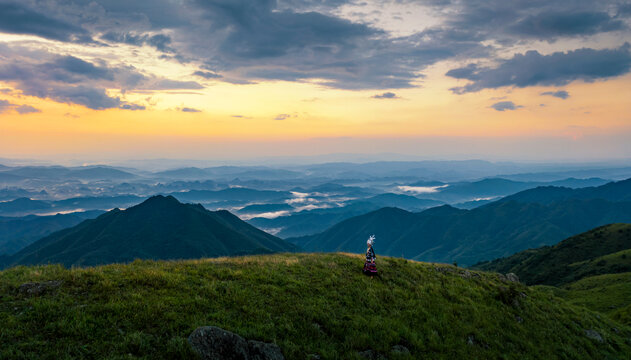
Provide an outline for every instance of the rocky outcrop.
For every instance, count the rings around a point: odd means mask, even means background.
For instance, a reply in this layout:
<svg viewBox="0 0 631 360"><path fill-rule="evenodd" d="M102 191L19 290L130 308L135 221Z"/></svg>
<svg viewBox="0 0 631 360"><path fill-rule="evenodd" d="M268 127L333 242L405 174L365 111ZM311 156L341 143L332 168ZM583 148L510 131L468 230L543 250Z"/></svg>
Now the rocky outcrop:
<svg viewBox="0 0 631 360"><path fill-rule="evenodd" d="M61 286L62 282L60 281L48 281L44 282L37 282L27 283L20 285L18 289L18 293L28 296L39 296L51 291Z"/></svg>
<svg viewBox="0 0 631 360"><path fill-rule="evenodd" d="M205 326L198 328L189 335L188 341L194 350L205 360L284 360L284 357L280 349L276 344L250 340L247 340L238 335L214 326Z"/></svg>

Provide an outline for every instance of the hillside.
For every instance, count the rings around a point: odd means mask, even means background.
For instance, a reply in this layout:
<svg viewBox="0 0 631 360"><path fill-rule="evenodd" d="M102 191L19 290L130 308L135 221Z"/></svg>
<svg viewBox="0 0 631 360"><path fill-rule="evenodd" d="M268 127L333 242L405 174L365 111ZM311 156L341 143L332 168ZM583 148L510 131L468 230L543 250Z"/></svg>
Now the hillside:
<svg viewBox="0 0 631 360"><path fill-rule="evenodd" d="M497 274L469 271L448 265L430 264L385 257L379 259L380 278L371 279L361 274L362 256L339 254L281 254L191 261L136 261L130 264L68 269L58 266L17 267L0 272L0 322L4 325L0 342L0 358L24 359L81 358L117 359L127 358L180 359L195 358L185 339L193 330L204 325L217 326L250 339L276 343L287 359L323 358L360 359L359 353L369 350L392 359L430 358L435 359L461 358L472 359L525 358L537 359L626 358L631 351L631 329L583 308L572 306L542 290L500 280ZM25 282L59 281L40 297L18 290Z"/></svg>
<svg viewBox="0 0 631 360"><path fill-rule="evenodd" d="M525 249L555 244L571 236L599 226L614 222L631 222L631 202L615 202L598 199L577 200L571 199L546 204L515 201L499 201L469 210L461 210L446 206L432 208L419 213L413 213L398 209L386 208L345 220L316 235L286 239L297 244L309 251L343 251L359 253L365 251L365 240L371 233L377 236L376 254L399 256L421 261L456 262L465 265L471 265L480 261L508 256Z"/></svg>
<svg viewBox="0 0 631 360"><path fill-rule="evenodd" d="M59 263L69 266L75 265L82 266L132 261L137 258L146 259L186 259L297 250L295 246L253 227L226 211L210 212L200 205L182 204L172 197L154 196L140 204L123 211L115 209L92 220L87 220L74 227L57 232L39 240L15 254L11 260L11 264L34 264Z"/></svg>
<svg viewBox="0 0 631 360"><path fill-rule="evenodd" d="M508 257L474 265L473 268L489 271L505 272L515 272L526 284L533 284L562 285L594 275L627 272L631 271L631 228L631 224L612 224L597 228L569 238L555 245L523 251Z"/></svg>
<svg viewBox="0 0 631 360"><path fill-rule="evenodd" d="M569 303L574 305L581 306L606 314L618 322L631 325L631 271L626 273L608 274L599 275L583 278L575 282L566 284L559 288L548 287L555 295L564 299Z"/></svg>
<svg viewBox="0 0 631 360"><path fill-rule="evenodd" d="M88 218L94 218L103 212L97 211L84 212L65 214L59 214L51 216L37 216L31 215L23 217L0 217L0 254L13 254L26 246L39 239L54 232L76 225Z"/></svg>

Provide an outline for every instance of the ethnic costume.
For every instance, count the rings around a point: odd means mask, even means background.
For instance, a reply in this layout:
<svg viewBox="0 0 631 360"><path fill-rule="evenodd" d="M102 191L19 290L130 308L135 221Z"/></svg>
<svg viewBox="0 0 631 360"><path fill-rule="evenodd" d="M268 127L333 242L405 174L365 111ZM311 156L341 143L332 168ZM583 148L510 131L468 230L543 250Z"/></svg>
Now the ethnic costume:
<svg viewBox="0 0 631 360"><path fill-rule="evenodd" d="M363 273L370 276L377 275L377 269L375 261L376 260L376 256L373 248L372 245L374 241L374 236L371 236L368 241L367 243L369 246L366 253L366 259L363 270Z"/></svg>

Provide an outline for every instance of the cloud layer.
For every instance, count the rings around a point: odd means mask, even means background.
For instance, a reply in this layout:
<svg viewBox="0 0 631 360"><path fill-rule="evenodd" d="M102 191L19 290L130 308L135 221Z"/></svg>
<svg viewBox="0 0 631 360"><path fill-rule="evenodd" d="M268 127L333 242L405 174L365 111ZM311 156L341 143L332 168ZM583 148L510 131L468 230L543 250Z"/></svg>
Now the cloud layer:
<svg viewBox="0 0 631 360"><path fill-rule="evenodd" d="M631 71L631 45L627 43L618 48L598 50L584 48L566 52L556 52L549 55L543 55L533 49L523 54L515 54L512 58L499 61L499 65L495 67L479 67L474 64L448 71L446 75L456 78L470 80L470 84L450 89L455 93L460 94L479 91L485 89L511 86L518 87L523 87L539 85L548 86L562 86L576 80L593 81L623 75Z"/></svg>
<svg viewBox="0 0 631 360"><path fill-rule="evenodd" d="M374 89L383 91L421 86L428 67L446 60L462 65L448 71L446 75L469 82L452 90L456 95L503 87L562 86L577 80L592 81L624 75L630 71L631 57L630 46L615 39L628 39L631 8L625 1L551 0L397 0L396 4L420 9L436 21L404 35L397 35L360 15L371 10L374 16L385 16L389 1L323 0L142 0L134 1L112 0L77 1L55 0L6 0L0 3L0 33L36 36L58 44L27 49L21 44L0 44L0 81L10 83L25 94L88 107L97 110L114 108L141 110L145 105L128 103L121 94L132 91L200 90L218 80L233 84L251 84L268 80L300 82L316 81L319 86L352 90ZM87 59L58 43L89 48L116 48L121 46L152 49L156 61L176 63L189 69L188 77L174 79L126 64L126 59L113 56ZM536 42L545 42L559 51L541 51ZM606 42L596 49L594 37L610 36ZM392 98L393 91L387 91L374 98ZM583 42L586 46L569 45Z"/></svg>

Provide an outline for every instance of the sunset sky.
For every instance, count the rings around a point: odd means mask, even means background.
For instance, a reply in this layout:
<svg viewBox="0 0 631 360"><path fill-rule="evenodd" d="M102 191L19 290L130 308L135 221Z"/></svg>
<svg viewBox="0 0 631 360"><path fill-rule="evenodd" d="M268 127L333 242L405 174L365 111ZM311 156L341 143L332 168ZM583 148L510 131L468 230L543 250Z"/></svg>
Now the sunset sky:
<svg viewBox="0 0 631 360"><path fill-rule="evenodd" d="M432 159L484 158L493 160L572 161L631 158L631 1L551 0L360 0L197 0L67 0L0 0L0 158L31 158L63 162L71 159L89 162L142 158L233 159L337 153L396 153Z"/></svg>

